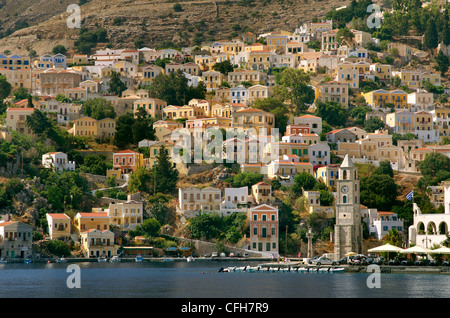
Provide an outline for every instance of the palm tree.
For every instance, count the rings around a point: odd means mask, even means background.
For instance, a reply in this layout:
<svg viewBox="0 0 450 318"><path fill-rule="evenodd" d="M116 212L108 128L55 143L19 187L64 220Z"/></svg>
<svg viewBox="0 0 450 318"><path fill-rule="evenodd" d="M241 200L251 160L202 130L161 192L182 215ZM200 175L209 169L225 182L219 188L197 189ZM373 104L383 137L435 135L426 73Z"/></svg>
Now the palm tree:
<svg viewBox="0 0 450 318"><path fill-rule="evenodd" d="M389 229L388 234L386 234L382 239L384 243L388 243L395 246L401 247L401 246L403 242L402 233L400 232L395 228L394 228L390 230Z"/></svg>

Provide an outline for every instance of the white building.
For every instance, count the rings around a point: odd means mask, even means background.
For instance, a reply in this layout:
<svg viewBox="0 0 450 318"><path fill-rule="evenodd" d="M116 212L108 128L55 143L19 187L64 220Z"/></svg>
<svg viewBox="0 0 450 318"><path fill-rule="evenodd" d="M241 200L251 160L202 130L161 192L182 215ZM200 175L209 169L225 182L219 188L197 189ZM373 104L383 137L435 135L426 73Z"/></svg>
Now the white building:
<svg viewBox="0 0 450 318"><path fill-rule="evenodd" d="M430 248L434 245L441 245L444 240L446 240L446 234L448 233L450 224L450 181L443 181L444 193L444 213L430 214L423 214L416 203L413 204L414 215L413 216L413 224L409 228L409 244L413 244L427 248Z"/></svg>
<svg viewBox="0 0 450 318"><path fill-rule="evenodd" d="M309 157L309 162L314 166L319 164L320 165L326 165L330 164L330 147L327 142L319 142L321 143L311 145L310 144L308 153Z"/></svg>
<svg viewBox="0 0 450 318"><path fill-rule="evenodd" d="M248 187L244 186L246 187L234 188L225 188L224 191L224 199L222 203L223 208L228 209L236 209L241 207L238 205L246 205L248 202L249 197L248 196Z"/></svg>
<svg viewBox="0 0 450 318"><path fill-rule="evenodd" d="M369 232L370 234L374 234L377 239L380 240L393 229L397 229L401 233L403 232L403 228L404 220L398 218L396 213L390 212L385 212L377 211L377 216L370 219Z"/></svg>
<svg viewBox="0 0 450 318"><path fill-rule="evenodd" d="M56 171L66 171L64 170L74 171L75 169L75 162L73 161L69 161L66 154L62 152L50 152L43 155L42 156L42 165L46 168L52 169Z"/></svg>

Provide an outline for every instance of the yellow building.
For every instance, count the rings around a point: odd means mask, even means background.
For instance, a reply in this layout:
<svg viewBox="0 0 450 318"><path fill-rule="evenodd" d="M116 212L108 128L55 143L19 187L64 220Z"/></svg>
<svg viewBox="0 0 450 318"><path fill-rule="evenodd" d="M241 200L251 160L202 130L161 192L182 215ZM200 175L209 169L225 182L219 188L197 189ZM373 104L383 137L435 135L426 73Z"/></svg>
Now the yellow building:
<svg viewBox="0 0 450 318"><path fill-rule="evenodd" d="M170 105L166 107L163 110L162 116L164 120L168 119L177 120L175 119L190 118L194 118L201 117L205 116L205 112L204 109L199 107L187 105L181 106Z"/></svg>
<svg viewBox="0 0 450 318"><path fill-rule="evenodd" d="M133 104L133 113L136 115L140 108L144 109L149 116L156 119L161 119L162 115L162 110L167 106L167 102L166 101L154 98L144 98L136 100L135 100Z"/></svg>
<svg viewBox="0 0 450 318"><path fill-rule="evenodd" d="M341 104L344 108L348 108L348 84L344 82L333 81L329 81L321 84L316 88L315 92L316 96L315 97L316 101L319 100L323 102L331 101L335 101Z"/></svg>
<svg viewBox="0 0 450 318"><path fill-rule="evenodd" d="M80 233L91 229L95 229L101 231L109 229L109 216L105 213L84 212L80 212L75 215L73 224L77 232Z"/></svg>
<svg viewBox="0 0 450 318"><path fill-rule="evenodd" d="M160 141L147 141L147 145L142 144L144 148L148 149L149 156L148 157L144 159L144 164L146 168L151 170L157 163L157 158L159 154L162 145L163 147L164 145L165 150L169 157L170 158L172 158L173 154L173 150L174 144Z"/></svg>
<svg viewBox="0 0 450 318"><path fill-rule="evenodd" d="M271 128L275 128L275 118L274 114L258 109L248 108L249 109L244 109L234 112L233 117L232 128L242 129L246 130L251 128L255 129L258 135L264 128L266 129L265 133L270 134L271 132Z"/></svg>
<svg viewBox="0 0 450 318"><path fill-rule="evenodd" d="M381 89L373 91L366 93L361 94L365 99L366 103L374 109L393 107L400 109L404 109L408 108L408 99L407 101L408 94L402 90L398 90L388 91Z"/></svg>
<svg viewBox="0 0 450 318"><path fill-rule="evenodd" d="M293 155L299 157L299 162L303 162L305 163L309 162L309 145L305 143L278 142L272 142L267 144L265 149L266 155L274 154L278 148L278 158L281 159L286 155Z"/></svg>
<svg viewBox="0 0 450 318"><path fill-rule="evenodd" d="M71 236L71 218L64 213L47 213L46 215L48 226L50 239L52 240L57 239L61 237L66 237L67 238Z"/></svg>
<svg viewBox="0 0 450 318"><path fill-rule="evenodd" d="M76 136L91 136L95 138L113 137L115 133L115 120L110 118L106 118L99 120L86 116L77 119L73 121L73 127L68 131Z"/></svg>
<svg viewBox="0 0 450 318"><path fill-rule="evenodd" d="M392 65L387 64L375 63L370 65L370 69L373 73L380 81L389 82L390 82L392 73Z"/></svg>
<svg viewBox="0 0 450 318"><path fill-rule="evenodd" d="M332 164L324 166L318 167L316 171L315 172L315 177L318 181L322 182L326 185L332 189L334 189L336 185L336 181L338 180L338 173L340 165L336 164Z"/></svg>
<svg viewBox="0 0 450 318"><path fill-rule="evenodd" d="M272 194L272 189L271 185L265 182L260 182L256 184L254 184L251 188L252 194L256 204L271 204L275 201L275 197Z"/></svg>

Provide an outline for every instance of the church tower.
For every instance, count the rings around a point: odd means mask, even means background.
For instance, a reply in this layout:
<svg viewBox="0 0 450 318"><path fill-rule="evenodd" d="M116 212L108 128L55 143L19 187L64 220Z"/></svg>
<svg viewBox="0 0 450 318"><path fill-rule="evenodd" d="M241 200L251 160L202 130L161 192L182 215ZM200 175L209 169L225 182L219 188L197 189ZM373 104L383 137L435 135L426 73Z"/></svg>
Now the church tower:
<svg viewBox="0 0 450 318"><path fill-rule="evenodd" d="M335 208L336 212L335 239L335 243L334 252L336 260L343 258L347 252L354 252L358 254L362 253L362 230L360 206L360 182L357 173L357 169L347 153L339 169L339 176L337 182L337 196Z"/></svg>

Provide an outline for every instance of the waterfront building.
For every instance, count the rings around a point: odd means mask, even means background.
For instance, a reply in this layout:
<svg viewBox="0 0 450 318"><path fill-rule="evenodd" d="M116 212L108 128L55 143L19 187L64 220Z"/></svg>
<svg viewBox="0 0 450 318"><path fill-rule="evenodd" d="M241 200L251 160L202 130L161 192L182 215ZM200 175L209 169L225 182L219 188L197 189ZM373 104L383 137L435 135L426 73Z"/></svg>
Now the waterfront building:
<svg viewBox="0 0 450 318"><path fill-rule="evenodd" d="M108 229L106 230L89 229L80 233L81 245L81 250L85 257L111 257L117 255L117 247L114 243L114 233Z"/></svg>
<svg viewBox="0 0 450 318"><path fill-rule="evenodd" d="M5 222L0 222L0 257L4 257L13 259L18 258L25 258L32 255L32 238L33 226L17 221L7 221Z"/></svg>
<svg viewBox="0 0 450 318"><path fill-rule="evenodd" d="M413 203L413 223L408 230L408 242L410 246L412 244L430 249L433 245L438 245L442 246L442 244L447 238L447 234L449 230L450 222L450 181L443 181L442 185L444 189L444 213L423 214L420 209L417 203Z"/></svg>
<svg viewBox="0 0 450 318"><path fill-rule="evenodd" d="M250 250L272 254L273 256L278 257L279 249L278 243L279 239L279 231L278 208L264 204L263 204L258 206L251 208L249 212L250 224Z"/></svg>

